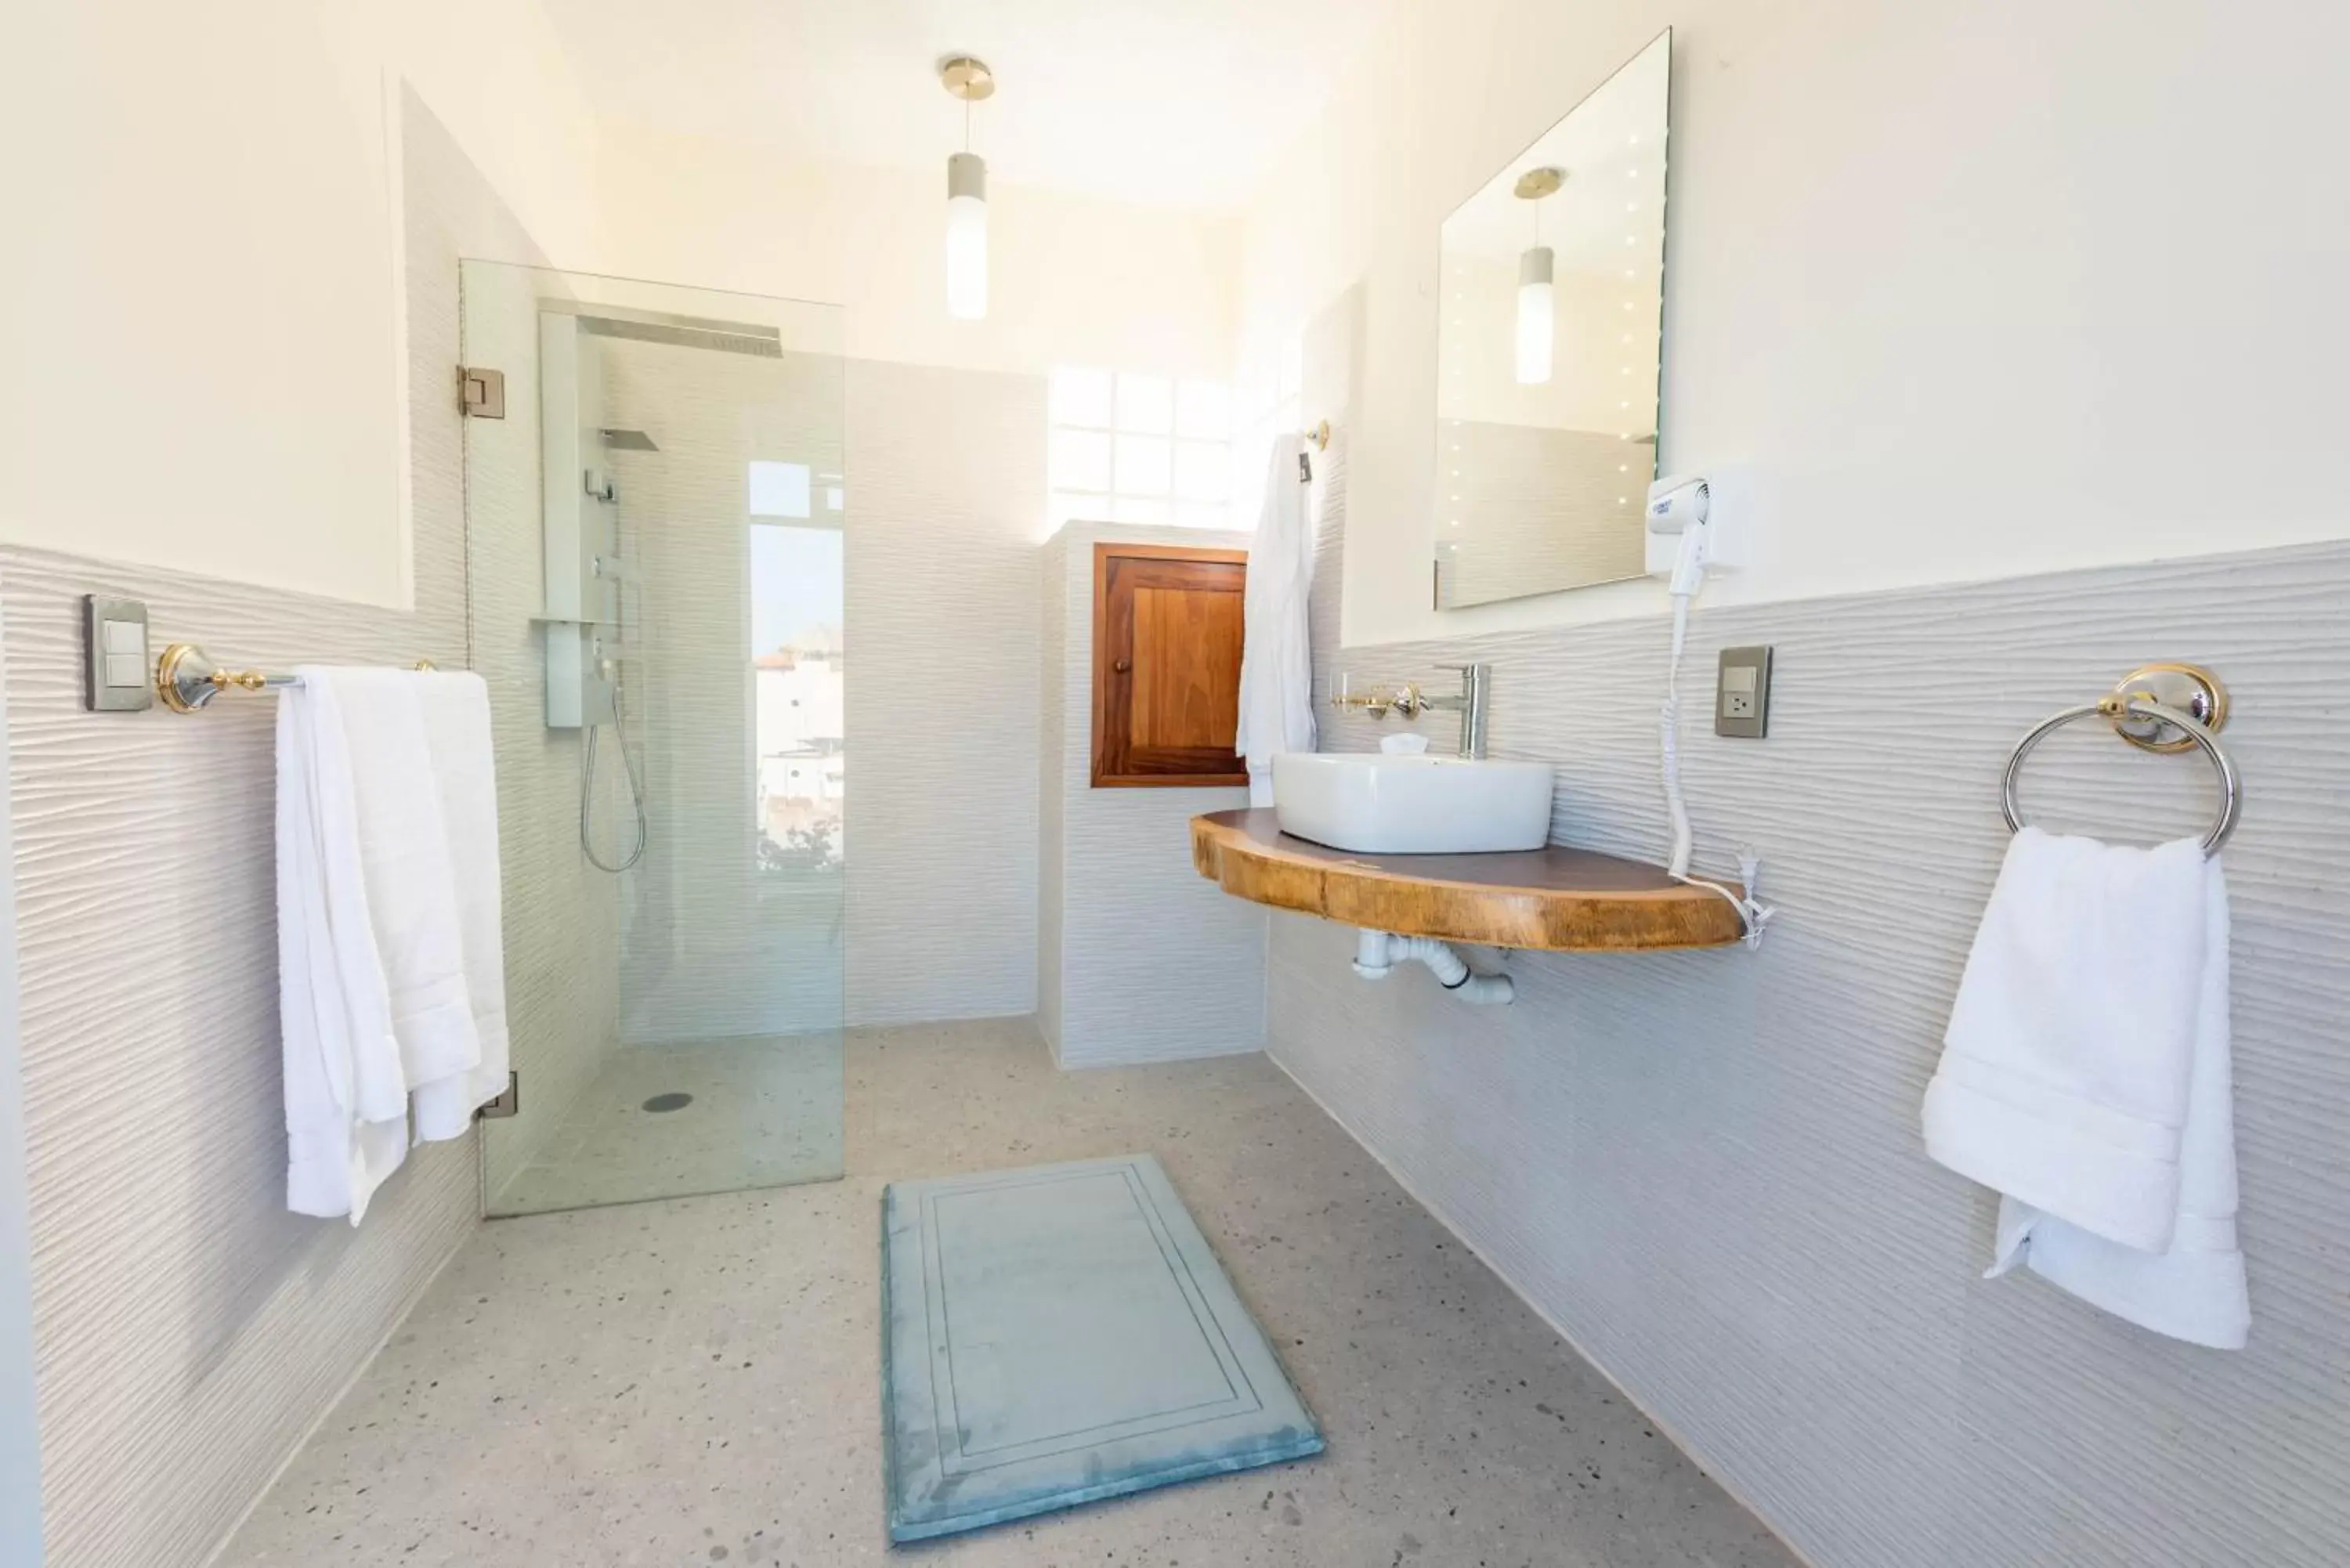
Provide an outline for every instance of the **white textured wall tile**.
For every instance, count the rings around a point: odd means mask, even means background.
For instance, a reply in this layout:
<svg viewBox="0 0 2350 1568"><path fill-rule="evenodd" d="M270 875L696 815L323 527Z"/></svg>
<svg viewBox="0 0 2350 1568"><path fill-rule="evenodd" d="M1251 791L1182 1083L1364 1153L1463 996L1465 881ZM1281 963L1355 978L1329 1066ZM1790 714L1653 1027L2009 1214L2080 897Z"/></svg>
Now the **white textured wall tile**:
<svg viewBox="0 0 2350 1568"><path fill-rule="evenodd" d="M1038 1030L1059 1061L1063 1052L1063 925L1066 912L1063 887L1066 872L1066 771L1069 690L1066 677L1070 597L1068 530L1055 534L1039 552L1041 643L1038 776L1040 846L1038 885Z"/></svg>
<svg viewBox="0 0 2350 1568"><path fill-rule="evenodd" d="M153 1568L201 1562L474 1222L476 1183L472 1140L415 1151L359 1229L286 1212L274 907L272 698L231 694L202 715L83 713L77 597L88 590L145 598L157 640L198 639L224 659L282 668L301 660L463 663L462 615L404 616L162 572L0 551L5 645L44 1484L50 1562L61 1568Z"/></svg>
<svg viewBox="0 0 2350 1568"><path fill-rule="evenodd" d="M1037 378L852 360L847 366L848 661L847 976L851 1024L1033 1013L1037 1004L1039 604L1035 540L1045 511L1045 381Z"/></svg>
<svg viewBox="0 0 2350 1568"><path fill-rule="evenodd" d="M2324 725L2350 653L2350 546L2340 545L1697 614L1687 666L1686 766L1701 869L1728 870L1740 845L1762 854L1762 892L1781 912L1760 952L1513 956L1514 1007L1466 1010L1415 972L1368 984L1348 972L1349 931L1297 915L1273 917L1267 1048L1373 1152L1791 1542L1823 1568L2334 1564L2350 1560L2350 1084L2342 1020L2350 1014L2350 742ZM2227 856L2233 900L2237 1125L2255 1326L2244 1353L2199 1351L2126 1326L2025 1275L1983 1282L1993 1198L1924 1158L1917 1116L1968 944L2007 838L1996 810L1999 770L2022 731L2158 657L2210 663L2239 700L2226 738L2246 773L2246 818ZM1654 732L1668 632L1659 619L1337 650L1336 535L1325 531L1315 611L1320 680L1435 678L1437 662L1475 657L1494 664L1493 754L1556 764L1556 839L1656 860L1665 849ZM2199 760L2140 754L2085 724L2036 752L2024 790L2028 812L2055 826L2128 837L2199 831L2216 794ZM1719 647L1776 644L1770 739L1716 739L1705 721ZM1396 725L1324 711L1326 750L1365 750Z"/></svg>
<svg viewBox="0 0 2350 1568"><path fill-rule="evenodd" d="M1057 788L1046 852L1045 969L1055 993L1039 1006L1053 1016L1047 1035L1064 1066L1113 1064L1233 1054L1260 1049L1263 1039L1265 917L1261 908L1229 898L1198 876L1191 862L1188 823L1196 814L1246 805L1245 788L1091 788L1094 546L1098 542L1180 544L1209 548L1246 548L1249 535L1072 524L1055 536L1045 554L1060 592L1048 594L1047 717L1058 729L1046 746L1057 761Z"/></svg>

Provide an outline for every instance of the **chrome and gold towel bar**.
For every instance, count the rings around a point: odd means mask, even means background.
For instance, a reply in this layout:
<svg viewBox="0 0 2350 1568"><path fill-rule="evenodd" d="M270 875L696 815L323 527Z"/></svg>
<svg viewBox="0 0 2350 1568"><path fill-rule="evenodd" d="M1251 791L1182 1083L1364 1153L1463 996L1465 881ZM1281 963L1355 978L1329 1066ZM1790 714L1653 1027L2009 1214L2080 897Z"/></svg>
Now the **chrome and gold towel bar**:
<svg viewBox="0 0 2350 1568"><path fill-rule="evenodd" d="M2041 741L2056 730L2079 720L2098 716L2109 722L2123 740L2147 751L2168 753L2199 750L2214 766L2223 793L2220 815L2200 841L2207 856L2216 853L2234 831L2241 811L2241 779L2233 761L2215 735L2227 721L2229 705L2226 690L2210 670L2185 664L2155 664L2134 670L2097 701L2059 711L2027 732L2016 744L2002 774L2002 814L2012 833L2024 826L2018 802L2018 780L2025 758Z"/></svg>
<svg viewBox="0 0 2350 1568"><path fill-rule="evenodd" d="M177 641L167 646L156 662L156 693L165 707L181 713L193 713L204 708L213 698L233 688L251 691L297 687L303 683L299 674L253 670L233 670L217 665L200 645ZM413 668L426 672L436 668L431 659L421 659Z"/></svg>

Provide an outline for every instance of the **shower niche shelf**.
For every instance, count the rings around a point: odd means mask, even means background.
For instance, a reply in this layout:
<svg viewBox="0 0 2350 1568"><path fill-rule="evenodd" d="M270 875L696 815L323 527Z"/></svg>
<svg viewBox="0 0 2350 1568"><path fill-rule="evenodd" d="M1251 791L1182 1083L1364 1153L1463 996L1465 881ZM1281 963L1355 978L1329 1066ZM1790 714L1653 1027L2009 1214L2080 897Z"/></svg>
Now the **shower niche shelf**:
<svg viewBox="0 0 2350 1568"><path fill-rule="evenodd" d="M1446 855L1365 855L1336 850L1281 833L1272 808L1204 814L1191 818L1192 856L1196 870L1232 896L1354 926L1480 945L1536 950L1616 951L1724 946L1740 941L1743 929L1739 911L1720 894L1675 882L1663 867L1558 845L1526 852Z"/></svg>

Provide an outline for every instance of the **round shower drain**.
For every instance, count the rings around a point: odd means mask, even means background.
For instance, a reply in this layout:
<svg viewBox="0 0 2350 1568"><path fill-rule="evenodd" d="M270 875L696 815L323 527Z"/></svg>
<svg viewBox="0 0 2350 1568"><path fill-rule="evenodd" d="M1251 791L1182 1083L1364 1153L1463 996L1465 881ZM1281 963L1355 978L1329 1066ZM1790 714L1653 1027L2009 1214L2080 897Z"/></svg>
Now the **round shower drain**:
<svg viewBox="0 0 2350 1568"><path fill-rule="evenodd" d="M642 1103L642 1109L649 1112L659 1113L676 1111L691 1104L693 1098L691 1094L681 1092L671 1092L654 1096Z"/></svg>

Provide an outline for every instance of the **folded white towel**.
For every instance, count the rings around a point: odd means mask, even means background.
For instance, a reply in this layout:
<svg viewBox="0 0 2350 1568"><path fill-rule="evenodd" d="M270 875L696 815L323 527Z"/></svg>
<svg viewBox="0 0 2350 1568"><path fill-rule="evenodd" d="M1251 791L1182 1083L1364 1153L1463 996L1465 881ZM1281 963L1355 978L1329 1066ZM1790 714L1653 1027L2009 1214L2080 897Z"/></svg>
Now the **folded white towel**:
<svg viewBox="0 0 2350 1568"><path fill-rule="evenodd" d="M475 1106L504 1088L507 1060L495 798L485 689L477 676L336 667L302 667L300 685L282 695L278 717L277 887L290 1209L360 1221L373 1189L402 1162L412 1122L419 1141L463 1136Z"/></svg>
<svg viewBox="0 0 2350 1568"><path fill-rule="evenodd" d="M2228 1035L2228 913L2223 873L2193 839L2137 850L2024 829L2015 836L1978 933L1923 1112L1928 1148L1935 1159L2000 1191L2003 1199L1992 1275L2022 1262L2083 1299L2158 1332L2221 1348L2242 1345L2250 1324L2242 1261L2235 1238L2236 1189Z"/></svg>
<svg viewBox="0 0 2350 1568"><path fill-rule="evenodd" d="M417 672L387 669L315 667L304 670L304 695L341 724L357 806L356 826L372 929L389 992L403 1078L409 1088L470 1071L479 1064L481 1047L470 991L441 790Z"/></svg>
<svg viewBox="0 0 2350 1568"><path fill-rule="evenodd" d="M509 1042L503 964L501 875L490 713L486 683L471 671L415 676L446 836L464 979L478 1042L478 1059L471 1069L414 1085L414 1128L419 1142L461 1137L470 1128L475 1109L504 1091L508 1073Z"/></svg>
<svg viewBox="0 0 2350 1568"><path fill-rule="evenodd" d="M360 1221L372 1191L402 1163L407 1147L406 1094L381 965L377 956L360 865L355 797L338 712L307 686L285 692L276 714L276 853L284 1093L288 1141L287 1203L295 1212Z"/></svg>

